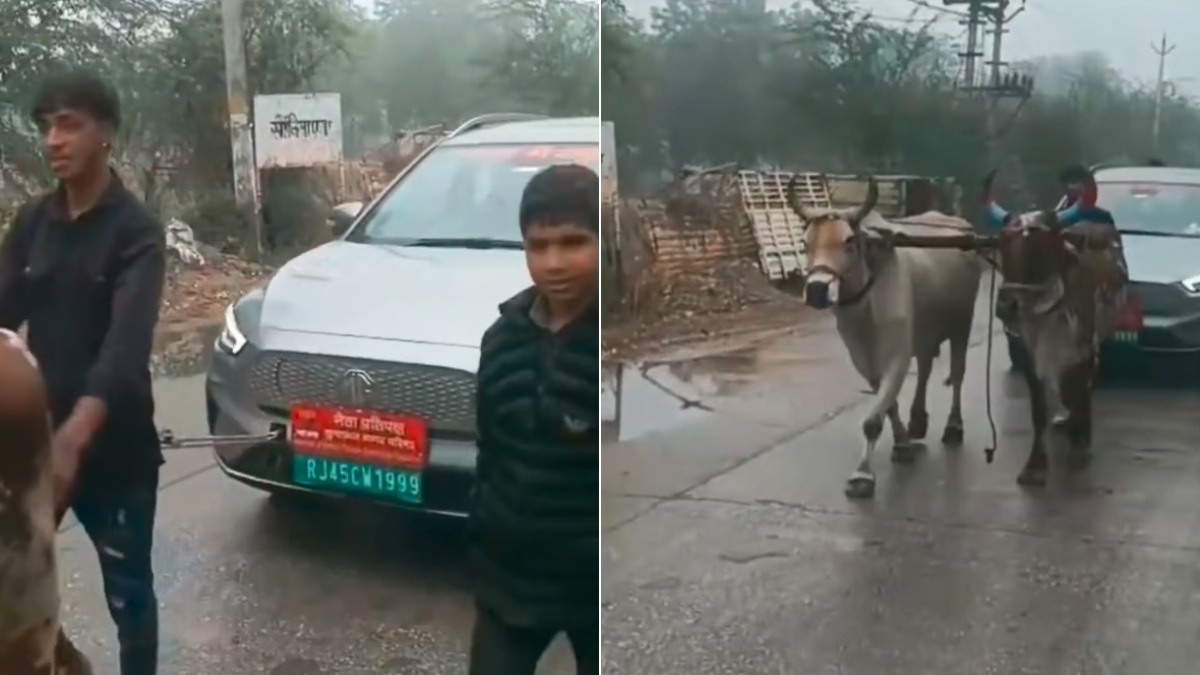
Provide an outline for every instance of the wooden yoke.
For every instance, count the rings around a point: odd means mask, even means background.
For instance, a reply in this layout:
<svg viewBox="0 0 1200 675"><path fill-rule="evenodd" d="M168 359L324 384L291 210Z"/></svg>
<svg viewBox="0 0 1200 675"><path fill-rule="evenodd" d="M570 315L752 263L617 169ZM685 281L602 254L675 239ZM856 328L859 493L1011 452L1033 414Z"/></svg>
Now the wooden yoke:
<svg viewBox="0 0 1200 675"><path fill-rule="evenodd" d="M951 235L916 235L896 231L875 229L871 231L880 235L884 243L895 247L910 248L955 249L967 251L982 251L996 248L998 239L996 236L967 233Z"/></svg>

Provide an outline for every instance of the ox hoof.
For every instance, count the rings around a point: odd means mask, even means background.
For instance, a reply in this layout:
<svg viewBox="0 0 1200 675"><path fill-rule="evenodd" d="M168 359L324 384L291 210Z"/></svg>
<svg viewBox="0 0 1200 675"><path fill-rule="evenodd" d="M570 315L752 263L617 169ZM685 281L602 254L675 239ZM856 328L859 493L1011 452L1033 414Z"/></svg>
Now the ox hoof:
<svg viewBox="0 0 1200 675"><path fill-rule="evenodd" d="M875 491L875 477L871 475L862 473L856 473L848 479L844 492L845 496L851 499L869 499L873 498Z"/></svg>
<svg viewBox="0 0 1200 675"><path fill-rule="evenodd" d="M917 440L924 439L928 431L928 415L913 413L907 425L907 432L910 439Z"/></svg>
<svg viewBox="0 0 1200 675"><path fill-rule="evenodd" d="M1028 487L1044 487L1047 481L1047 468L1034 468L1026 466L1020 473L1017 478L1018 484Z"/></svg>
<svg viewBox="0 0 1200 675"><path fill-rule="evenodd" d="M1066 459L1067 468L1071 471L1076 472L1086 469L1091 464L1092 454L1090 449L1085 446L1073 446L1068 451Z"/></svg>
<svg viewBox="0 0 1200 675"><path fill-rule="evenodd" d="M942 437L942 444L949 446L958 447L962 445L964 441L964 429L960 426L947 426L944 430Z"/></svg>
<svg viewBox="0 0 1200 675"><path fill-rule="evenodd" d="M924 449L924 445L918 442L910 441L902 443L898 443L893 446L891 454L891 461L896 464L911 464L915 462L919 453Z"/></svg>

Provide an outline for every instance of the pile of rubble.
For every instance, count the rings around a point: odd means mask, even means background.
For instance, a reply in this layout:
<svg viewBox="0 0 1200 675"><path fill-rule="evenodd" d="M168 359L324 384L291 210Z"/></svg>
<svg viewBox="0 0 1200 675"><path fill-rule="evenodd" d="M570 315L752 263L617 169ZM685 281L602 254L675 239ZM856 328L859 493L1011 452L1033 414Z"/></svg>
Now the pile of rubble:
<svg viewBox="0 0 1200 675"><path fill-rule="evenodd" d="M227 306L243 294L264 282L273 270L269 267L249 262L196 241L193 231L187 224L177 219L171 219L166 225L166 235L169 254L167 280L160 315L160 342L173 340L192 332L219 323Z"/></svg>

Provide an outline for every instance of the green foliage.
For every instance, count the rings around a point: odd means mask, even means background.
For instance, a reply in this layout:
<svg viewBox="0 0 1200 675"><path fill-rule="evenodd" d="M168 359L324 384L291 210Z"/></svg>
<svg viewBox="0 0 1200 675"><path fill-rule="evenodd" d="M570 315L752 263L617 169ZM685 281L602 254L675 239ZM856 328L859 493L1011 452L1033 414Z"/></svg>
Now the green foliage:
<svg viewBox="0 0 1200 675"><path fill-rule="evenodd" d="M867 171L955 176L972 184L994 163L1019 167L1028 184L1053 190L1053 175L1068 162L1141 161L1157 153L1170 163L1200 165L1200 111L1184 97L1168 97L1162 109L1161 153L1152 145L1153 96L1116 74L1102 55L1091 53L1044 59L1013 66L1038 78L1033 98L1021 105L1011 99L989 108L984 96L969 96L959 89L961 74L953 39L937 30L941 25L918 20L877 19L853 0L817 0L772 12L763 0L666 0L653 10L647 26L635 22L618 3L604 3L602 115L615 123L623 190L656 189L668 172L688 163L715 165L735 160L749 166L778 166L833 171ZM998 150L988 144L989 111L1001 133ZM618 46L611 57L606 53L609 43Z"/></svg>
<svg viewBox="0 0 1200 675"><path fill-rule="evenodd" d="M559 115L595 115L598 109L598 84L599 22L595 4L586 0L490 0L486 6L501 35L496 47L486 57L486 69L496 90L506 90L531 110Z"/></svg>
<svg viewBox="0 0 1200 675"><path fill-rule="evenodd" d="M482 112L517 109L560 114L596 114L597 108L599 29L595 0L380 0L373 15L357 0L247 0L245 33L248 81L252 94L333 91L341 93L348 156L379 145L395 132L442 122L453 123ZM30 95L47 72L66 66L88 66L103 71L121 92L124 123L116 146L122 162L156 208L161 196L167 215L189 214L201 221L196 227L208 239L223 240L219 223L228 222L228 234L244 235L248 226L227 213L231 191L231 154L228 134L221 2L217 0L0 0L0 168L6 185L38 189L48 182L34 132L25 117ZM303 222L303 232L277 232L283 242L306 238L326 209L298 176L262 180L274 213L277 228ZM21 195L0 195L0 203Z"/></svg>

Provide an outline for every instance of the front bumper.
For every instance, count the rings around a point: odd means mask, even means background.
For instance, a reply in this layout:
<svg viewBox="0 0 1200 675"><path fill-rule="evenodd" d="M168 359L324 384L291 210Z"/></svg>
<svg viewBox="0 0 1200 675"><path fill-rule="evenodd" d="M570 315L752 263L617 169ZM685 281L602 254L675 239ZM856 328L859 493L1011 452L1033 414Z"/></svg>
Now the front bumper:
<svg viewBox="0 0 1200 675"><path fill-rule="evenodd" d="M468 515L470 495L475 477L477 446L473 440L430 438L429 465L422 473L423 502L417 505L380 500L372 497L329 491L298 485L292 481L293 450L287 441L239 444L220 444L215 447L214 456L219 467L229 477L249 486L266 491L304 493L332 498L371 502L399 509L459 518ZM246 401L244 389L236 385L239 379L232 359L219 353L214 355L205 385L206 414L210 433L217 436L267 433L288 423L286 417L269 413Z"/></svg>
<svg viewBox="0 0 1200 675"><path fill-rule="evenodd" d="M1171 288L1167 286L1135 283L1129 291L1136 294L1144 309L1143 326L1136 336L1119 331L1102 346L1106 353L1161 355L1200 355L1200 303L1176 296ZM1004 329L1009 340L1021 341L1017 327L1005 321Z"/></svg>

